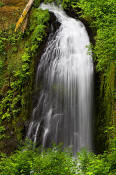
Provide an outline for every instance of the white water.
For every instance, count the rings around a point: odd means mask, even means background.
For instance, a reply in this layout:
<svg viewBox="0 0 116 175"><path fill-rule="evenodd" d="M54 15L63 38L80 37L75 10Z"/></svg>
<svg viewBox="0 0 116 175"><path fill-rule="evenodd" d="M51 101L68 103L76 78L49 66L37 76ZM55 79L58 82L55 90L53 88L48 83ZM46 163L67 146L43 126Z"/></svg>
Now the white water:
<svg viewBox="0 0 116 175"><path fill-rule="evenodd" d="M81 22L69 17L60 9L52 5L41 5L41 9L49 9L49 11L53 12L61 24L60 28L57 31L47 44L46 49L42 56L38 67L36 79L36 84L40 84L38 82L41 76L43 77L43 87L39 97L37 106L33 110L32 121L30 124L27 136L35 142L42 144L45 146L54 143L58 144L62 142L66 146L71 147L74 153L85 147L90 150L92 149L92 137L91 133L92 110L92 102L93 92L92 88L93 74L93 66L91 54L92 53L88 54L88 47L90 43L88 35L86 30L84 26Z"/></svg>

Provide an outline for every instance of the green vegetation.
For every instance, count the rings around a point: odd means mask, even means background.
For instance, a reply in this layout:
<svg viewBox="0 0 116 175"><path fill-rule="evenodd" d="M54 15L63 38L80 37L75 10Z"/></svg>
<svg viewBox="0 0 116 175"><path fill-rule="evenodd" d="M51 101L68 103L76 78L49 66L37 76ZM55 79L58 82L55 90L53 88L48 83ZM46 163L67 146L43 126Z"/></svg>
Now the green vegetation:
<svg viewBox="0 0 116 175"><path fill-rule="evenodd" d="M85 150L84 150L77 154L77 158L73 158L71 153L66 151L62 151L61 147L54 147L50 149L45 150L41 152L41 148L34 150L31 149L32 145L28 142L27 146L23 147L15 153L13 154L8 158L7 159L5 155L1 155L0 170L0 175L30 175L28 174L37 175L88 175L116 175L116 148L114 149L113 147L112 152L108 153L105 152L103 155L96 155L92 153L90 153Z"/></svg>
<svg viewBox="0 0 116 175"><path fill-rule="evenodd" d="M112 61L115 61L116 52L115 47L116 39L115 34L116 36L116 14L115 10L116 8L116 4L115 0L110 0L106 1L102 0L103 1L93 0L87 1L83 0L79 0L78 3L74 4L72 4L72 8L76 9L78 7L80 8L82 13L81 16L82 17L87 20L90 24L90 27L96 29L97 32L95 38L96 43L94 48L93 49L94 55L95 53L95 58L97 62L97 70L100 71L104 71L109 66Z"/></svg>
<svg viewBox="0 0 116 175"><path fill-rule="evenodd" d="M47 34L46 31L48 24L49 19L49 15L48 11L44 11L37 9L33 8L31 12L30 19L28 26L28 28L24 34L20 32L14 34L14 26L12 26L7 30L0 32L0 89L1 87L0 94L0 136L0 147L4 147L4 139L11 139L11 131L15 135L16 139L21 140L21 131L24 126L24 122L28 116L29 110L30 100L32 92L32 86L34 79L34 67L37 50L40 46Z"/></svg>
<svg viewBox="0 0 116 175"><path fill-rule="evenodd" d="M62 0L44 0L44 3L55 3L55 5L59 6L61 4Z"/></svg>
<svg viewBox="0 0 116 175"><path fill-rule="evenodd" d="M75 162L72 160L71 159L71 154L64 152L63 152L59 149L54 147L54 149L49 149L46 151L42 151L41 153L41 147L38 152L38 150L33 151L31 148L31 146L28 141L28 146L22 148L14 154L12 155L8 158L5 157L5 155L2 156L0 164L0 174L3 175L27 175L31 174L38 175L36 174L47 175L73 175L74 169L73 171L72 167L75 166Z"/></svg>
<svg viewBox="0 0 116 175"><path fill-rule="evenodd" d="M0 7L3 7L4 5L4 3L2 2L0 2Z"/></svg>

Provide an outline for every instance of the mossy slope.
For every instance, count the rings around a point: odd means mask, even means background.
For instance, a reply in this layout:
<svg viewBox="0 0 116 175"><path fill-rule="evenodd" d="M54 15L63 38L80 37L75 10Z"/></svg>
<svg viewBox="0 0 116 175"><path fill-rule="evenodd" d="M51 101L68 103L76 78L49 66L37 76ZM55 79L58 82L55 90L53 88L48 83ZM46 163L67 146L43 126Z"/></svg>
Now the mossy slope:
<svg viewBox="0 0 116 175"><path fill-rule="evenodd" d="M26 125L25 121L30 118L31 108L31 101L34 77L35 59L37 55L38 50L43 42L47 34L48 23L49 19L49 15L48 11L44 11L34 8L31 11L26 32L24 34L20 32L14 34L14 28L11 26L1 31L0 36L1 47L0 48L0 71L0 75L3 81L0 81L1 90L0 91L0 135L1 133L0 140L0 148L1 152L9 153L14 150L21 141L24 135L25 125Z"/></svg>

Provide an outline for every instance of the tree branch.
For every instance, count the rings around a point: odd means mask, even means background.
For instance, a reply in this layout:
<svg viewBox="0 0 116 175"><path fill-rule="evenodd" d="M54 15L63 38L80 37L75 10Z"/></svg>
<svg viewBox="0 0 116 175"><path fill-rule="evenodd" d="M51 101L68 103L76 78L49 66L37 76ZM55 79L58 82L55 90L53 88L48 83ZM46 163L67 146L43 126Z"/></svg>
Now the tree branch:
<svg viewBox="0 0 116 175"><path fill-rule="evenodd" d="M22 14L21 15L21 16L16 24L15 31L16 32L19 27L24 20L26 16L33 4L34 0L29 0L29 1L26 6L25 9L24 9Z"/></svg>

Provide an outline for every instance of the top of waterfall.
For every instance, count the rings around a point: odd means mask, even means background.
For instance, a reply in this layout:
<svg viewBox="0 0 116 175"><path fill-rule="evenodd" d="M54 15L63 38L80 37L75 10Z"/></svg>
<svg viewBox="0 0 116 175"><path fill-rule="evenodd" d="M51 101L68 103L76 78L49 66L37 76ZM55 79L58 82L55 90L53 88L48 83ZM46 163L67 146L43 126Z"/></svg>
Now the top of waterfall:
<svg viewBox="0 0 116 175"><path fill-rule="evenodd" d="M40 8L44 10L48 9L51 13L52 11L58 19L58 21L62 23L62 21L66 20L71 17L68 17L64 11L63 10L61 6L59 7L55 6L54 3L48 4L41 3Z"/></svg>

